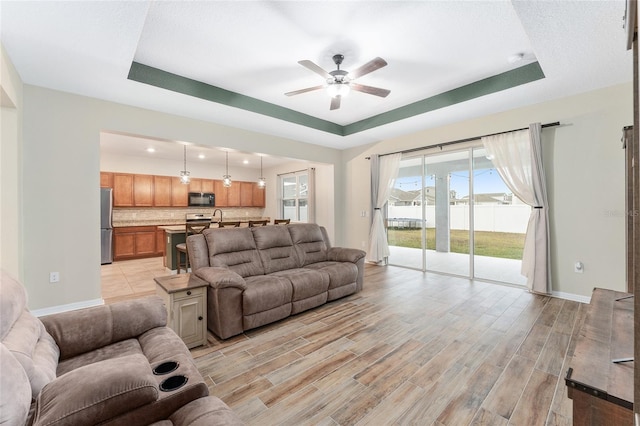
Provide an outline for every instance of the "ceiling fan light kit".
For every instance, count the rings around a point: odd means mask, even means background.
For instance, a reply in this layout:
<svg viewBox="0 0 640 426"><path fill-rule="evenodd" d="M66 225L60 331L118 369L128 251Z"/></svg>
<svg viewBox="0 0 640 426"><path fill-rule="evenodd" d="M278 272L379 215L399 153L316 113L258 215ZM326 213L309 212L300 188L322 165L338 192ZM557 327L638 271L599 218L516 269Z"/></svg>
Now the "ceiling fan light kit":
<svg viewBox="0 0 640 426"><path fill-rule="evenodd" d="M381 97L386 97L390 92L390 90L353 83L352 81L387 65L387 63L384 59L377 57L356 69L351 72L339 69L344 59L343 54L337 54L332 57L337 69L329 72L309 60L301 60L298 63L326 79L326 85L316 86L285 93L286 96L291 96L309 92L325 88L331 99L330 110L338 109L342 98L346 96L353 90Z"/></svg>

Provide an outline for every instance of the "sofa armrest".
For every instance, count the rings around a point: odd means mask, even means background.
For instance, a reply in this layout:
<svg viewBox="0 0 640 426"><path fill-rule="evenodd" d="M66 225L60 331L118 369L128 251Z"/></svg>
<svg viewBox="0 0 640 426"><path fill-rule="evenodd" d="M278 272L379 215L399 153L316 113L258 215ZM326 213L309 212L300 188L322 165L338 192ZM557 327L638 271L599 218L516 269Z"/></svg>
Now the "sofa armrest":
<svg viewBox="0 0 640 426"><path fill-rule="evenodd" d="M62 375L45 386L37 398L34 425L72 425L77 426L98 424L124 413L156 401L159 397L158 385L147 360L141 353L103 361L87 365Z"/></svg>
<svg viewBox="0 0 640 426"><path fill-rule="evenodd" d="M195 273L195 275L209 283L212 288L217 289L232 287L242 290L246 290L246 282L240 275L226 268L220 267L204 267L199 269Z"/></svg>
<svg viewBox="0 0 640 426"><path fill-rule="evenodd" d="M328 260L331 261L349 262L356 263L361 259L365 257L366 253L362 250L350 248L333 247L328 250L327 255Z"/></svg>
<svg viewBox="0 0 640 426"><path fill-rule="evenodd" d="M153 328L167 326L167 312L162 299L156 296L150 296L111 304L50 315L40 318L49 334L54 338L60 350L60 359L62 360L103 347L110 344L138 336Z"/></svg>

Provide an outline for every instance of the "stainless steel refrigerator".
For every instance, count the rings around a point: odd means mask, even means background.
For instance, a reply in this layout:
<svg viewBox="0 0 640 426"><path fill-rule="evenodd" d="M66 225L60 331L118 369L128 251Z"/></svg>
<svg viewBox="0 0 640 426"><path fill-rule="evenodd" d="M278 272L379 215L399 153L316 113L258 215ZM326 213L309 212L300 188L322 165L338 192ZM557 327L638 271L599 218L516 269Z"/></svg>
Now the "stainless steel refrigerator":
<svg viewBox="0 0 640 426"><path fill-rule="evenodd" d="M111 188L100 188L101 220L101 264L110 264L113 260L113 253L112 244L113 238L112 217L113 201Z"/></svg>

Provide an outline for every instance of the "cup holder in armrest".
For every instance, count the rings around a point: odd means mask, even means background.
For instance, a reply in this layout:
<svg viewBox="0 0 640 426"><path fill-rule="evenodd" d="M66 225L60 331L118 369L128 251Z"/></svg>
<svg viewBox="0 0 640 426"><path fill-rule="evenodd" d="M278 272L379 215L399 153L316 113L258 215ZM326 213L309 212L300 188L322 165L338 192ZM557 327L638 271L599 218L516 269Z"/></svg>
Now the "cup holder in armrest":
<svg viewBox="0 0 640 426"><path fill-rule="evenodd" d="M181 375L178 375L167 378L160 384L160 390L165 392L169 392L177 389L183 386L187 383L188 379L186 376Z"/></svg>
<svg viewBox="0 0 640 426"><path fill-rule="evenodd" d="M163 363L159 365L153 369L153 373L156 375L162 375L167 374L177 369L179 365L179 363L175 361L169 361Z"/></svg>

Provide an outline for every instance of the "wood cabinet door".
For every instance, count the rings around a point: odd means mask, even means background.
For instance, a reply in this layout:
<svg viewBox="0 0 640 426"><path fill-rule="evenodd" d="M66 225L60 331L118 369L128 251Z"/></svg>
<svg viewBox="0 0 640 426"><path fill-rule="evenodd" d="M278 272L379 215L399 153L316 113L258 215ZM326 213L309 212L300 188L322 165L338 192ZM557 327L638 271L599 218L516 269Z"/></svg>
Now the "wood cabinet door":
<svg viewBox="0 0 640 426"><path fill-rule="evenodd" d="M156 228L156 253L161 255L164 256L166 247L165 240L165 230Z"/></svg>
<svg viewBox="0 0 640 426"><path fill-rule="evenodd" d="M230 207L237 207L241 206L241 182L232 182L230 187L226 188L227 192L227 205Z"/></svg>
<svg viewBox="0 0 640 426"><path fill-rule="evenodd" d="M220 180L214 180L213 183L214 184L215 202L216 207L227 207L228 205L227 188L223 187L223 182Z"/></svg>
<svg viewBox="0 0 640 426"><path fill-rule="evenodd" d="M133 179L134 199L134 205L138 207L149 207L153 206L153 196L154 176L150 175L140 175L136 174Z"/></svg>
<svg viewBox="0 0 640 426"><path fill-rule="evenodd" d="M109 172L100 172L100 187L103 188L113 188L113 173Z"/></svg>
<svg viewBox="0 0 640 426"><path fill-rule="evenodd" d="M167 207L171 206L172 198L171 196L172 192L171 183L172 185L172 178L168 176L154 176L154 206L161 207Z"/></svg>
<svg viewBox="0 0 640 426"><path fill-rule="evenodd" d="M192 178L188 186L189 188L189 192L196 192L201 193L199 192L204 192L202 189L202 179L196 178Z"/></svg>
<svg viewBox="0 0 640 426"><path fill-rule="evenodd" d="M122 233L114 232L114 260L126 258L130 258L135 256L135 233Z"/></svg>
<svg viewBox="0 0 640 426"><path fill-rule="evenodd" d="M182 184L179 177L171 177L171 193L172 201L171 206L177 206L186 207L188 204L188 197L189 185Z"/></svg>
<svg viewBox="0 0 640 426"><path fill-rule="evenodd" d="M253 205L253 184L250 182L239 182L240 192L240 206L245 207L249 207Z"/></svg>
<svg viewBox="0 0 640 426"><path fill-rule="evenodd" d="M265 207L265 194L266 188L262 187L263 188L259 187L257 183L254 183L252 189L253 189L252 206L257 207Z"/></svg>
<svg viewBox="0 0 640 426"><path fill-rule="evenodd" d="M202 179L201 182L201 192L206 193L213 193L214 191L214 180L210 179Z"/></svg>
<svg viewBox="0 0 640 426"><path fill-rule="evenodd" d="M143 256L146 255L152 255L156 253L156 234L155 230L136 232L135 237L135 254Z"/></svg>
<svg viewBox="0 0 640 426"><path fill-rule="evenodd" d="M134 205L133 194L133 174L121 174L115 173L113 177L113 197L114 207L126 207Z"/></svg>

